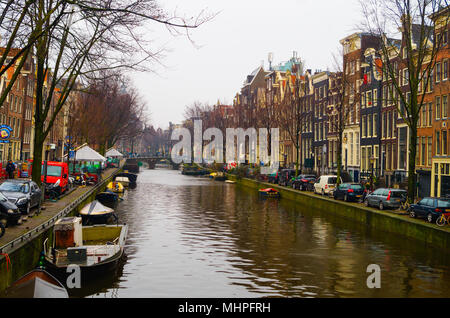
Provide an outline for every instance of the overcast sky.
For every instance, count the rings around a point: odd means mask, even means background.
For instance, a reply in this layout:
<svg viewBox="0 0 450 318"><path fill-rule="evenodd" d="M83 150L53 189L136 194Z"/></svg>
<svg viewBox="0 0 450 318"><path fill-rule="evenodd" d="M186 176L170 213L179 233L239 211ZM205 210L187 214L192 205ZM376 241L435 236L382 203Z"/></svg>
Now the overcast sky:
<svg viewBox="0 0 450 318"><path fill-rule="evenodd" d="M356 27L362 18L358 0L180 0L165 0L160 2L165 9L172 13L176 10L181 15L191 16L197 14L203 9L218 14L213 20L192 31L191 35L195 45L186 38L172 36L164 27L155 26L152 33L148 34L148 38L154 41L156 49L163 46L168 50L162 61L164 66L154 65L155 73L146 73L132 74L133 83L139 90L149 110L152 124L157 127L167 128L169 121L181 123L185 106L197 101L213 104L218 100L232 105L233 98L240 89L246 77L263 62L268 66L267 58L269 51L274 53L274 64L288 60L294 50L305 61L307 69L333 69L333 54L339 49L339 40L356 31Z"/></svg>

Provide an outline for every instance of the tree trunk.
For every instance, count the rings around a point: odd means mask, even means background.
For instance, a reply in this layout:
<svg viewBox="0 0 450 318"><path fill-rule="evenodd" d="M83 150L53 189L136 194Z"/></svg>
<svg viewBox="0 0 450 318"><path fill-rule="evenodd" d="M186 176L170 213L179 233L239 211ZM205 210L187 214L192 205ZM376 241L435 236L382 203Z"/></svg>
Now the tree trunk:
<svg viewBox="0 0 450 318"><path fill-rule="evenodd" d="M337 157L337 185L338 187L341 183L342 167L342 138L338 138Z"/></svg>
<svg viewBox="0 0 450 318"><path fill-rule="evenodd" d="M32 180L38 184L40 187L41 183L41 177L42 163L43 157L42 159L42 154L44 143L45 138L43 136L43 127L39 126L35 126L35 130L34 147L33 152L32 175Z"/></svg>
<svg viewBox="0 0 450 318"><path fill-rule="evenodd" d="M416 194L416 188L417 184L416 175L416 164L415 159L416 161L417 141L417 125L413 123L412 127L410 127L409 150L409 154L408 177L408 194L409 202L413 204Z"/></svg>

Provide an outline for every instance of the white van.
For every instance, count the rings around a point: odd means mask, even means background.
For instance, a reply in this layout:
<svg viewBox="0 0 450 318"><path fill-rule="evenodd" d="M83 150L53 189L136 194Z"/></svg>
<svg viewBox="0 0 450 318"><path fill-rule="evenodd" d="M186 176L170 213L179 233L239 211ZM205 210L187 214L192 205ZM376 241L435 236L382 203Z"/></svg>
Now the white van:
<svg viewBox="0 0 450 318"><path fill-rule="evenodd" d="M325 175L327 176L322 176L318 178L318 179L314 185L314 193L318 194L327 195L328 195L333 192L336 187L337 183L337 176L335 175ZM342 177L341 179L341 184L342 182Z"/></svg>

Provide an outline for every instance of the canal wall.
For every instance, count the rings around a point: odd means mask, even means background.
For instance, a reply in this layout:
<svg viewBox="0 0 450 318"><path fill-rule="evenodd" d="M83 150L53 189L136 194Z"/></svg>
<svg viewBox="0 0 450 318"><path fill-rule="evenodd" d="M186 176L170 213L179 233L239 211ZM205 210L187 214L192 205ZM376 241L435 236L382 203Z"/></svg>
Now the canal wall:
<svg viewBox="0 0 450 318"><path fill-rule="evenodd" d="M82 193L69 203L65 208L58 212L50 219L11 242L1 247L0 253L8 254L10 263L5 255L0 255L0 294L15 281L32 270L37 267L45 240L48 239L48 246L51 246L53 239L53 227L55 222L62 217L73 216L77 215L80 210L88 203L94 200L97 193L104 191L108 183L112 181L114 175L119 173L124 169L120 168L104 179L101 183L90 189Z"/></svg>
<svg viewBox="0 0 450 318"><path fill-rule="evenodd" d="M356 203L349 203L342 201L338 201L328 197L323 197L307 192L303 192L289 188L245 178L238 178L232 175L228 175L229 179L237 182L238 185L252 188L256 190L264 188L273 188L279 191L283 199L288 199L294 201L304 207L311 210L327 216L343 218L358 222L368 227L370 231L383 231L391 233L398 234L410 239L414 239L431 246L449 250L450 246L450 227L439 227L435 224L431 224L419 219L413 219L407 216L398 215L389 210L383 211L372 208Z"/></svg>

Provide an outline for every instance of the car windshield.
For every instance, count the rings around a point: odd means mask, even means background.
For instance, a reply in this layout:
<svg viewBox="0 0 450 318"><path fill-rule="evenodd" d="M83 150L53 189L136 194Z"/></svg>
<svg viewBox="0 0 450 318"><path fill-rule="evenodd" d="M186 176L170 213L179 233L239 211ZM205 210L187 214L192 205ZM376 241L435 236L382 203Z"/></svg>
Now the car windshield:
<svg viewBox="0 0 450 318"><path fill-rule="evenodd" d="M360 185L351 185L351 189L356 190L361 190L364 188Z"/></svg>
<svg viewBox="0 0 450 318"><path fill-rule="evenodd" d="M18 192L27 193L29 192L29 188L28 184L24 183L18 183L8 182L4 182L4 183L0 185L0 191L13 192Z"/></svg>
<svg viewBox="0 0 450 318"><path fill-rule="evenodd" d="M450 208L450 200L440 199L438 200L437 201L437 207L440 208Z"/></svg>
<svg viewBox="0 0 450 318"><path fill-rule="evenodd" d="M58 166L52 166L48 165L47 168L47 176L60 177L62 174L62 167ZM44 166L42 166L42 175L44 175Z"/></svg>

